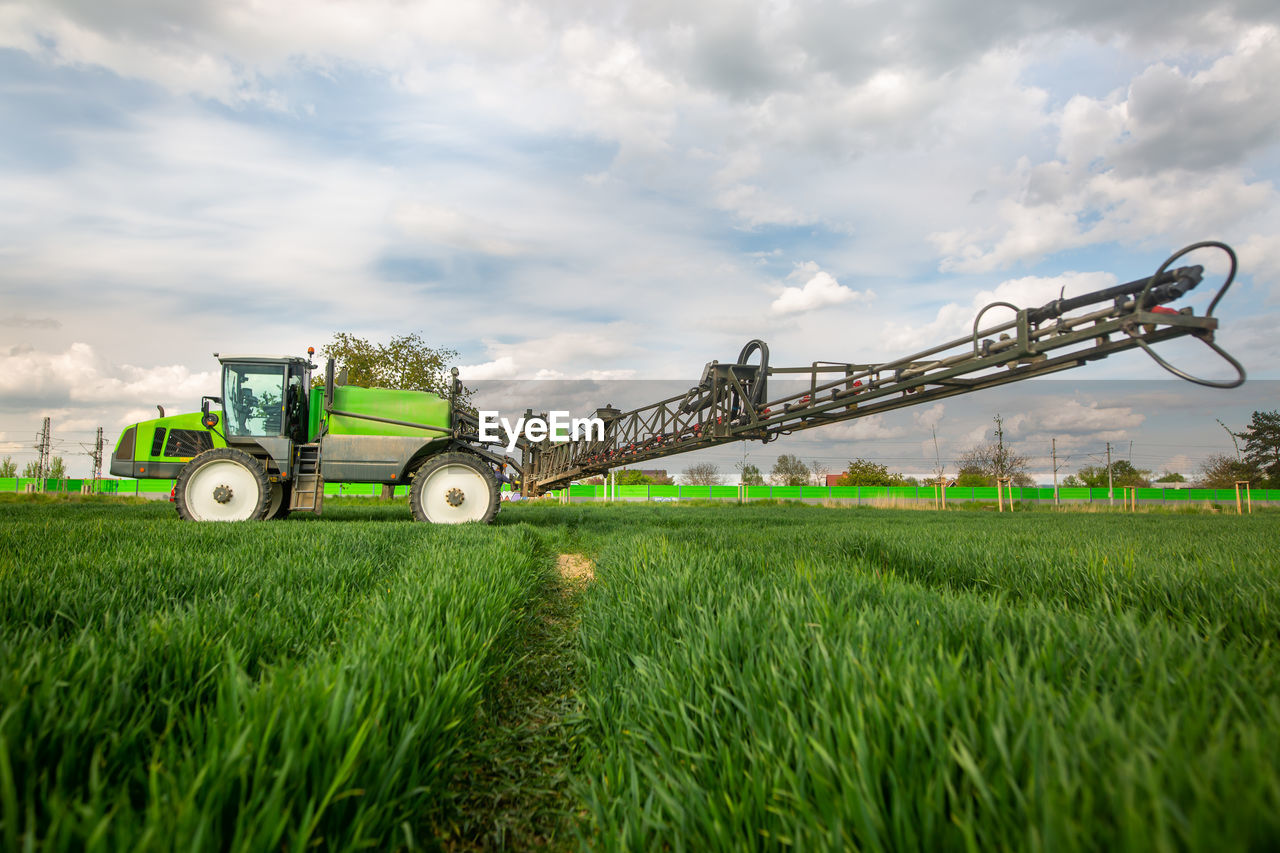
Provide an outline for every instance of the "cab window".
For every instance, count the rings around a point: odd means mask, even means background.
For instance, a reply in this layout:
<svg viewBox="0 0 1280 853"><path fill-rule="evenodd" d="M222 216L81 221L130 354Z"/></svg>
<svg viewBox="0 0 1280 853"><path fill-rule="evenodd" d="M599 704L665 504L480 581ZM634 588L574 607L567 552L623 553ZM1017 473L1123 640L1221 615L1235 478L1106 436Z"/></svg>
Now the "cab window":
<svg viewBox="0 0 1280 853"><path fill-rule="evenodd" d="M285 400L285 367L281 365L227 365L224 372L224 402L226 417L226 429L229 434L243 436L279 436L282 431Z"/></svg>

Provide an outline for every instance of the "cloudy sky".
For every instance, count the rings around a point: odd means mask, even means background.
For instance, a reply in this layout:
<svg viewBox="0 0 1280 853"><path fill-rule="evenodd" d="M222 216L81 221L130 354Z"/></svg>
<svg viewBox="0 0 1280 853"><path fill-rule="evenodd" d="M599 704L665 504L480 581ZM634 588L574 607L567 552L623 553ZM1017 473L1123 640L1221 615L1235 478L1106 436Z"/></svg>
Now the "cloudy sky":
<svg viewBox="0 0 1280 853"><path fill-rule="evenodd" d="M1239 250L1243 274L1219 309L1220 339L1258 379L1280 379L1280 200L1275 183L1280 171L1280 9L1274 2L826 2L388 2L0 1L0 452L23 462L45 414L69 459L101 424L110 435L161 405L188 411L216 387L212 351L300 352L342 330L377 339L412 331L457 351L466 378L693 378L707 359L730 360L749 337L770 341L774 364L885 360L961 334L978 307L995 298L1027 304L1148 274L1172 251L1196 239L1224 239ZM1170 383L1162 410L1092 383L1168 376L1138 352L1080 370L1081 385L1059 385L1054 424L1007 397L1022 442L1069 430L1085 445L1134 440L1169 451L1144 467L1187 464L1230 441L1208 412L1182 438L1159 432L1162 411L1199 411ZM937 425L951 456L991 415L948 400L941 411L906 413L879 428L916 445ZM1228 419L1279 406L1274 382L1251 383L1220 410ZM1185 367L1223 376L1204 347L1174 348ZM897 457L862 425L856 455Z"/></svg>

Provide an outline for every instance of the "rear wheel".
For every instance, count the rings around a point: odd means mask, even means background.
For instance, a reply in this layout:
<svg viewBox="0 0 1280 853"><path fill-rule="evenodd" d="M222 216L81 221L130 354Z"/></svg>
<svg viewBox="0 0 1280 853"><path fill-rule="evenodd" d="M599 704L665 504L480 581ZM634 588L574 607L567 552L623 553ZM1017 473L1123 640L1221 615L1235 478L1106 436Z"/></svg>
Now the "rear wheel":
<svg viewBox="0 0 1280 853"><path fill-rule="evenodd" d="M498 510L500 501L500 489L493 471L485 461L470 453L454 452L440 454L430 459L419 468L413 480L410 497L411 509L416 520L438 523L492 522Z"/></svg>
<svg viewBox="0 0 1280 853"><path fill-rule="evenodd" d="M175 489L175 498L179 515L185 520L200 521L241 521L262 519L265 515L271 490L263 466L249 454L233 448L216 448L204 452L185 465L178 476Z"/></svg>

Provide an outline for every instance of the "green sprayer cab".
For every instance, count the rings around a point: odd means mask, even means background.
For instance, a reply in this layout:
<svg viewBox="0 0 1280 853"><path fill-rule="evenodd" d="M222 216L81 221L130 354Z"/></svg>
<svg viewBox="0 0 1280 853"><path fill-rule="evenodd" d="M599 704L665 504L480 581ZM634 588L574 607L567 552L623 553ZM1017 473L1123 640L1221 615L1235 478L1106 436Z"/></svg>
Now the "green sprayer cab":
<svg viewBox="0 0 1280 853"><path fill-rule="evenodd" d="M285 517L291 512L322 512L324 481L412 486L410 500L415 519L448 523L492 520L500 503L497 469L504 460L466 438L475 419L458 413L456 371L450 400L431 392L357 387L335 379L333 360L328 362L323 385L312 388L311 373L316 367L307 357L221 356L221 396L203 398L201 412L159 418L128 426L120 436L110 467L112 475L142 478L176 479L175 502L183 519L234 521Z"/></svg>

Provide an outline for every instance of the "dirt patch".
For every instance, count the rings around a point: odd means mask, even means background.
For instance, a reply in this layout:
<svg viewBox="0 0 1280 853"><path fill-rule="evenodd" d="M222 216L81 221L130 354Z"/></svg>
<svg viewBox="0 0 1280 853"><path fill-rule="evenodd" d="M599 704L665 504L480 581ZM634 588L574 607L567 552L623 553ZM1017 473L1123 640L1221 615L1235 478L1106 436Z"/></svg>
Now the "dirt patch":
<svg viewBox="0 0 1280 853"><path fill-rule="evenodd" d="M580 554L559 554L557 562L557 567L560 574L565 580L580 583L591 582L594 578L594 564L587 558Z"/></svg>

